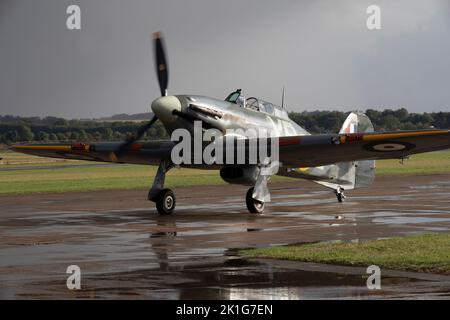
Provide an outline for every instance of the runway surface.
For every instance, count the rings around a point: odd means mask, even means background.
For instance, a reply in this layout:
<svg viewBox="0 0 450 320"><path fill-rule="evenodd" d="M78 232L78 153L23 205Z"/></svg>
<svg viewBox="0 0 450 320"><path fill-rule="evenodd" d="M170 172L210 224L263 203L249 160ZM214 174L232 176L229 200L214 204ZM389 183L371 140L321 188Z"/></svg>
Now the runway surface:
<svg viewBox="0 0 450 320"><path fill-rule="evenodd" d="M291 262L260 260L246 261L236 256L234 249L316 241L358 241L425 232L448 232L450 228L450 175L428 176L378 178L372 188L348 192L348 202L340 205L329 190L308 182L271 183L273 203L267 205L265 215L256 216L247 213L244 201L246 188L237 186L221 186L177 188L177 213L172 216L158 216L153 204L145 200L147 191L139 190L12 196L0 196L0 299L31 298L74 298L191 299L262 299L409 298L450 299L450 276L382 270L382 290L367 290L365 268L343 267ZM71 291L66 288L66 270L69 265L78 265L81 269L81 291Z"/></svg>

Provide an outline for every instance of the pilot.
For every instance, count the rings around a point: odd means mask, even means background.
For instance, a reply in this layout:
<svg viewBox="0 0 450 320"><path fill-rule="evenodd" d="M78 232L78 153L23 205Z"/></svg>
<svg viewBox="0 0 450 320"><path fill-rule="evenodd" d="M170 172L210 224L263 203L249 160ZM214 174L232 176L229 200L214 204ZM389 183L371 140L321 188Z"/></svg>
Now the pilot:
<svg viewBox="0 0 450 320"><path fill-rule="evenodd" d="M241 106L241 107L245 108L245 105L246 99L244 95L242 95L242 90L240 89L236 91L240 94L236 100L236 104Z"/></svg>
<svg viewBox="0 0 450 320"><path fill-rule="evenodd" d="M236 104L240 105L241 107L245 108L245 102L246 100L244 96L242 95L240 95L237 99Z"/></svg>

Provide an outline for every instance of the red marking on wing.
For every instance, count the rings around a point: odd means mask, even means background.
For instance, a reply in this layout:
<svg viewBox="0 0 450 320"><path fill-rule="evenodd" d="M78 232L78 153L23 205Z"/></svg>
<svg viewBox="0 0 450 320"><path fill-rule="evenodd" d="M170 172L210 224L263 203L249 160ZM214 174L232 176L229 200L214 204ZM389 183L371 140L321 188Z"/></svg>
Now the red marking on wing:
<svg viewBox="0 0 450 320"><path fill-rule="evenodd" d="M300 138L298 137L280 137L279 140L279 146L283 146L292 145L300 144Z"/></svg>
<svg viewBox="0 0 450 320"><path fill-rule="evenodd" d="M364 136L363 134L346 134L346 142L351 142L362 141Z"/></svg>
<svg viewBox="0 0 450 320"><path fill-rule="evenodd" d="M142 144L132 144L129 148L130 150L135 151L140 151L142 148L143 147Z"/></svg>
<svg viewBox="0 0 450 320"><path fill-rule="evenodd" d="M74 151L87 151L87 145L83 143L77 143L72 145L71 144L71 149Z"/></svg>

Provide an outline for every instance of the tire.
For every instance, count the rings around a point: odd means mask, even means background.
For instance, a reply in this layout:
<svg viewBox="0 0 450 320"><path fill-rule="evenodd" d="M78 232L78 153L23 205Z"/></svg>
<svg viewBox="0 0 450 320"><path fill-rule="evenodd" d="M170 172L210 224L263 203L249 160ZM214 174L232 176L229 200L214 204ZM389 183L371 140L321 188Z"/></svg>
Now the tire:
<svg viewBox="0 0 450 320"><path fill-rule="evenodd" d="M345 198L344 193L344 188L340 187L335 191L335 192L337 199L339 203L343 203Z"/></svg>
<svg viewBox="0 0 450 320"><path fill-rule="evenodd" d="M253 199L253 194L254 188L252 187L247 191L246 198L246 204L248 209L250 213L260 214L264 211L265 205L265 203L257 200Z"/></svg>
<svg viewBox="0 0 450 320"><path fill-rule="evenodd" d="M165 190L160 191L156 200L156 206L157 210L160 215L169 215L173 213L176 205L176 199L174 194L172 190L168 189L163 189Z"/></svg>

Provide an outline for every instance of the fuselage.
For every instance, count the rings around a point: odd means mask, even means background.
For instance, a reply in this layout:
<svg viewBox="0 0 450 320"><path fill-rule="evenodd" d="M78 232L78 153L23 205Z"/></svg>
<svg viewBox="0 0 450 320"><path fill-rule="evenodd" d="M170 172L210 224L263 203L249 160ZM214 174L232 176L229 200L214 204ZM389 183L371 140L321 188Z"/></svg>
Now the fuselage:
<svg viewBox="0 0 450 320"><path fill-rule="evenodd" d="M238 129L245 131L249 129L259 130L264 129L273 137L308 135L309 133L289 118L286 112L280 108L267 103L260 105L263 110L255 109L255 104L259 101L255 98L251 98L253 103L253 108L243 106L230 102L203 96L185 95L175 95L177 96L165 97L156 100L152 106L153 111L160 118L170 135L174 130L181 128L192 130L193 126L193 121L197 120L202 122L204 129L214 128L219 130L225 135L231 130L235 131ZM165 108L169 109L174 106L172 111L168 110L162 110L167 114L160 114L162 109L154 106L162 99L167 99L168 102ZM175 98L181 103L175 107ZM176 109L178 115L173 114ZM274 107L269 110L269 105ZM168 116L172 113L172 117Z"/></svg>

